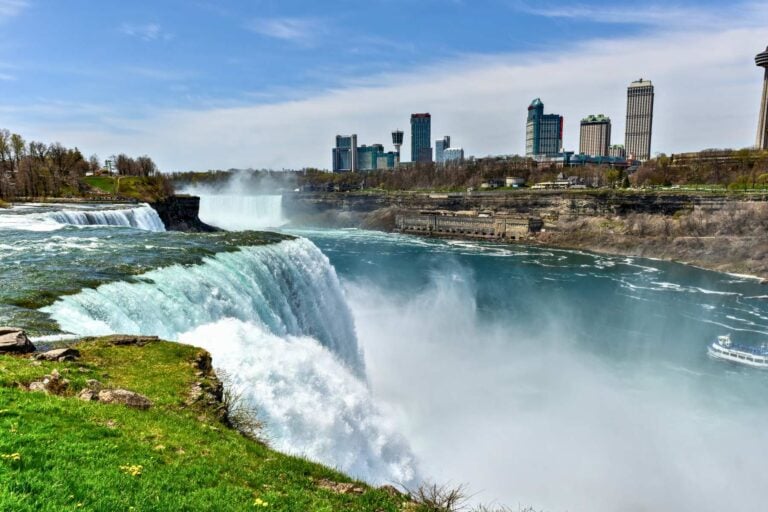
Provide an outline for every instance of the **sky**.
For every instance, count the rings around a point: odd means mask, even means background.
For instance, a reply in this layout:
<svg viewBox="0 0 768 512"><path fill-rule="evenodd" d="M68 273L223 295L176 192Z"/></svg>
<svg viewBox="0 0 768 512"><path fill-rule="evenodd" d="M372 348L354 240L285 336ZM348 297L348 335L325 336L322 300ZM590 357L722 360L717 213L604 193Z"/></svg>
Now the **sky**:
<svg viewBox="0 0 768 512"><path fill-rule="evenodd" d="M627 85L638 78L651 79L657 89L652 152L672 153L718 147L745 147L754 144L763 76L753 57L768 45L768 2L665 1L459 0L229 0L166 0L125 2L120 0L0 0L0 125L29 139L66 144L103 159L112 154L151 155L163 171L241 168L329 168L335 135L356 133L360 144L382 143L391 150L390 131L403 128L409 138L409 117L412 112L431 112L433 140L447 135L470 156L523 153L526 110L533 98L541 97L547 112L565 116L565 149L578 150L579 119L591 114L607 114L613 121L613 143L623 143ZM402 159L410 158L407 140Z"/></svg>

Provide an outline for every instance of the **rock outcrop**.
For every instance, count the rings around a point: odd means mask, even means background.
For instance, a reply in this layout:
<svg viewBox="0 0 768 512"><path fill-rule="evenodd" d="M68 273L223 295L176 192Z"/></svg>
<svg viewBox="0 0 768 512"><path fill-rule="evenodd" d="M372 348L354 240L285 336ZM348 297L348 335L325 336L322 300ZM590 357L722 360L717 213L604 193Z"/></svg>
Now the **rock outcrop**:
<svg viewBox="0 0 768 512"><path fill-rule="evenodd" d="M194 232L215 232L220 230L201 221L199 217L200 198L195 196L174 195L163 200L151 204L152 208L156 210L167 230L175 231Z"/></svg>
<svg viewBox="0 0 768 512"><path fill-rule="evenodd" d="M152 402L146 397L138 393L122 389L106 389L98 392L98 401L107 404L121 404L130 407L144 410L148 409L152 406Z"/></svg>
<svg viewBox="0 0 768 512"><path fill-rule="evenodd" d="M55 362L72 361L80 357L80 353L78 350L70 348L63 348L51 350L37 354L33 358L36 360L53 361Z"/></svg>
<svg viewBox="0 0 768 512"><path fill-rule="evenodd" d="M27 336L24 330L10 327L0 327L0 354L13 353L22 354L34 352L36 350L34 346Z"/></svg>
<svg viewBox="0 0 768 512"><path fill-rule="evenodd" d="M40 392L55 395L63 395L69 388L69 380L61 377L60 373L54 369L50 375L44 376L42 380L30 383L28 387L29 391L34 392Z"/></svg>

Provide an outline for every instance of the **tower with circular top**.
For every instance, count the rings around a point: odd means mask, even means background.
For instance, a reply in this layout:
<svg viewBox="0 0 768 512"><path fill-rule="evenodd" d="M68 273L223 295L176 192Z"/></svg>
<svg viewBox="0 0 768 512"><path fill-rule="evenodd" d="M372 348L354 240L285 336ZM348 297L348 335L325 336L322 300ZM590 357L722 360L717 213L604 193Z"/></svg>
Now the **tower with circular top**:
<svg viewBox="0 0 768 512"><path fill-rule="evenodd" d="M765 69L762 97L760 108L756 147L762 150L768 149L768 47L765 51L758 54L755 58L756 65Z"/></svg>

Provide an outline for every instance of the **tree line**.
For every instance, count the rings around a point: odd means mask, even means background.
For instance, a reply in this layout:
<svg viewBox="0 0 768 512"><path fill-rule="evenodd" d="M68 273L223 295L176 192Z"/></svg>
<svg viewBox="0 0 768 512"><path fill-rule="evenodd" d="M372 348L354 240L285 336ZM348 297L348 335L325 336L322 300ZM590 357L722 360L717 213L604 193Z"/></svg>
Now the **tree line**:
<svg viewBox="0 0 768 512"><path fill-rule="evenodd" d="M21 135L0 128L0 198L9 199L20 197L42 197L81 196L89 193L89 187L81 180L89 173L99 174L106 167L95 154L86 159L78 148L68 148L57 142L48 144L37 141L26 141ZM152 177L158 174L158 168L149 156L132 158L122 153L109 159L114 166L113 171L122 176Z"/></svg>

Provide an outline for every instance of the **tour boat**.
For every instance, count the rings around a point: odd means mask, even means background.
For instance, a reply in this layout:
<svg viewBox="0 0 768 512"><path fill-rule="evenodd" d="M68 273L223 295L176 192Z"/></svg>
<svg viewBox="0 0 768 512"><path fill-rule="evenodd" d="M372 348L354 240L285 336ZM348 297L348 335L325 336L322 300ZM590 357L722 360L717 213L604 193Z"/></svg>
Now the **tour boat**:
<svg viewBox="0 0 768 512"><path fill-rule="evenodd" d="M711 344L708 349L708 354L713 358L725 360L753 367L768 369L768 344L764 343L759 347L751 347L733 344L729 335L718 336L717 341Z"/></svg>

